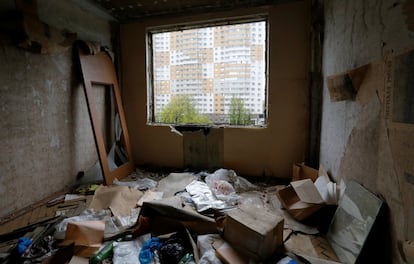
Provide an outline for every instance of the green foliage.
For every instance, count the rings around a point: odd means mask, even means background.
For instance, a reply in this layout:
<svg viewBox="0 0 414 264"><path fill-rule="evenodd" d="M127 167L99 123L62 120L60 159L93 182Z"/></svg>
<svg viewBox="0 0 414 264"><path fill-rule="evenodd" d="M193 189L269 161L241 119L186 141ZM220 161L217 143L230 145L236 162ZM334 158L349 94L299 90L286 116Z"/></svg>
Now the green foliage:
<svg viewBox="0 0 414 264"><path fill-rule="evenodd" d="M172 98L169 104L165 106L161 113L156 118L156 120L163 123L176 124L210 124L211 122L208 117L203 115L199 114L197 110L192 103L191 100L188 96L179 96Z"/></svg>
<svg viewBox="0 0 414 264"><path fill-rule="evenodd" d="M245 108L243 100L240 98L232 98L231 100L229 112L230 124L233 125L250 125L251 123L251 115L248 109L246 108Z"/></svg>

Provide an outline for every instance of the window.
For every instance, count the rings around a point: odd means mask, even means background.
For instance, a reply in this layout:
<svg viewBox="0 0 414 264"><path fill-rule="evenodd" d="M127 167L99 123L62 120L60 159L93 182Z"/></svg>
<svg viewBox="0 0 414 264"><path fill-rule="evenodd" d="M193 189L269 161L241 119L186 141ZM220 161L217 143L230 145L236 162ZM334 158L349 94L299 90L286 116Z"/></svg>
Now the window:
<svg viewBox="0 0 414 264"><path fill-rule="evenodd" d="M148 31L149 71L148 104L148 123L155 124L206 125L225 125L250 126L267 124L262 116L266 116L267 102L266 72L267 68L267 41L266 34L260 40L251 38L254 30L266 32L267 20L246 22L234 21L225 25L205 26L176 30ZM167 103L160 104L156 99L161 96L160 92L167 94L170 99ZM213 102L215 107L206 107L205 101ZM210 38L203 38L207 31L213 36ZM225 107L217 107L217 103L226 102ZM163 48L151 44L163 42ZM252 101L258 102L257 106L253 107ZM252 89L256 93L249 93Z"/></svg>

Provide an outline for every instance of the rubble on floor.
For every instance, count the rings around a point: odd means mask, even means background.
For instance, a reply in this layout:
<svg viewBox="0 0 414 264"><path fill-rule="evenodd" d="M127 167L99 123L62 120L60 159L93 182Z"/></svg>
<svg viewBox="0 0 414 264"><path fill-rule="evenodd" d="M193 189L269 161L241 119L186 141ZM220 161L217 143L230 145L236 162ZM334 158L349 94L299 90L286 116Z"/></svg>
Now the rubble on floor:
<svg viewBox="0 0 414 264"><path fill-rule="evenodd" d="M308 203L303 207L290 205L299 202L295 188L290 189L291 196L285 194L287 188L308 178L312 186L322 176L303 166L305 173L300 174L297 165L294 169L294 183L288 186L252 183L230 170L221 169L211 173L171 173L167 175L152 174L139 171L121 180L115 179L113 185L87 184L68 194L63 194L24 214L0 226L0 263L180 263L213 263L354 263L378 214L382 202L355 182L350 183L337 210L335 205L326 205L326 199L320 198L316 210L308 210L316 204ZM358 205L360 197L368 197L369 204ZM353 220L349 223L340 222L341 217ZM348 231L358 240L354 243ZM325 179L326 186L334 186Z"/></svg>

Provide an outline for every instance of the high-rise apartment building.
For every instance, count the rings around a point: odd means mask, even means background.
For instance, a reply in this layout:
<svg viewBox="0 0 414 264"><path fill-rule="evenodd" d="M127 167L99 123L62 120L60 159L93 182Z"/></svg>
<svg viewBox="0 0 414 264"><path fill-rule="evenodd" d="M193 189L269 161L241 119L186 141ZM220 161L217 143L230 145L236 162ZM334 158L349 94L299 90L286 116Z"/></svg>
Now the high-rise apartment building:
<svg viewBox="0 0 414 264"><path fill-rule="evenodd" d="M265 73L266 21L221 26L200 28L153 34L152 44L153 60L153 82L154 112L156 117L175 95L187 95L192 101L199 113L208 115L217 123L225 123L229 112L231 98L239 98L243 100L245 107L255 118L264 113L266 80Z"/></svg>

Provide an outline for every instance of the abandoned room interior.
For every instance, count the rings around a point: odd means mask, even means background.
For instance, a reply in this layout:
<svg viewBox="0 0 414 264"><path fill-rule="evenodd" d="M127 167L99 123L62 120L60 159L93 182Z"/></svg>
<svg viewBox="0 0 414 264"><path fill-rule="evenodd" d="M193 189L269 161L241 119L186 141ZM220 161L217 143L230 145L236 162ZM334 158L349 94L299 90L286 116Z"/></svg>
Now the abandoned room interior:
<svg viewBox="0 0 414 264"><path fill-rule="evenodd" d="M414 263L414 0L198 0L1 0L0 5L0 129L1 141L0 170L0 263L370 263Z"/></svg>

